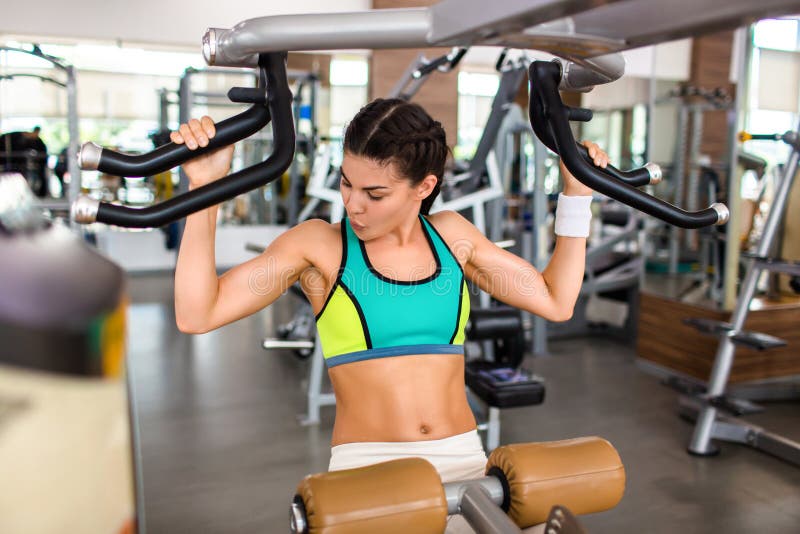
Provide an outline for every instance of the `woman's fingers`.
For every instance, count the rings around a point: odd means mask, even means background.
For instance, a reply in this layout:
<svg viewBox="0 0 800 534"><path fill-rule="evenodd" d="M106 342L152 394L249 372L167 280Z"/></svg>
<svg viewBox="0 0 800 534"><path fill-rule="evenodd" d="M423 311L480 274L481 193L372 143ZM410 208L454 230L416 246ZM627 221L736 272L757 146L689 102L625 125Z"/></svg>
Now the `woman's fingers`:
<svg viewBox="0 0 800 534"><path fill-rule="evenodd" d="M206 115L201 118L200 121L202 127L208 139L214 138L215 134L215 125L213 119Z"/></svg>
<svg viewBox="0 0 800 534"><path fill-rule="evenodd" d="M596 144L592 142L587 140L582 143L587 149L588 153L594 164L594 165L599 167L604 168L609 164L609 158L607 154Z"/></svg>
<svg viewBox="0 0 800 534"><path fill-rule="evenodd" d="M212 119L208 116L204 116L200 119L192 119L187 123L180 125L179 130L170 133L170 137L171 141L177 144L186 144L188 148L193 150L199 147L204 147L208 145L210 139L214 137L216 132L215 125Z"/></svg>
<svg viewBox="0 0 800 534"><path fill-rule="evenodd" d="M193 150L197 148L197 142L191 129L189 125L184 123L180 125L179 131L185 143L188 148Z"/></svg>
<svg viewBox="0 0 800 534"><path fill-rule="evenodd" d="M196 119L193 119L188 122L189 127L193 134L196 141L200 147L204 147L208 145L208 139L207 135L202 126L200 121Z"/></svg>

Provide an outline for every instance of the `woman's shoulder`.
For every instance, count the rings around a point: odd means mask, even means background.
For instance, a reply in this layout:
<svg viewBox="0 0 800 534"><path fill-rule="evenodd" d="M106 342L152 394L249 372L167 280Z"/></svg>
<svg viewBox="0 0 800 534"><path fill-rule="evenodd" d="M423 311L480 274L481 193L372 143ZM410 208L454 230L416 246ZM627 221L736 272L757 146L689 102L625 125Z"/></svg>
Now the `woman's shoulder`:
<svg viewBox="0 0 800 534"><path fill-rule="evenodd" d="M319 219L310 219L300 223L286 231L281 237L294 247L299 247L306 251L307 255L319 256L319 254L329 255L327 253L337 254L337 248L340 254L341 244L341 223L336 223L332 224L326 221Z"/></svg>
<svg viewBox="0 0 800 534"><path fill-rule="evenodd" d="M451 210L443 210L425 217L431 225L446 239L450 236L456 238L463 237L467 234L477 230L473 224L459 213Z"/></svg>
<svg viewBox="0 0 800 534"><path fill-rule="evenodd" d="M321 219L309 219L300 223L287 231L294 237L317 240L322 239L328 239L334 235L339 235L341 231L341 223L330 223Z"/></svg>
<svg viewBox="0 0 800 534"><path fill-rule="evenodd" d="M427 216L427 220L439 234L462 265L471 257L477 235L481 235L475 226L468 220L457 212L449 210L443 210Z"/></svg>

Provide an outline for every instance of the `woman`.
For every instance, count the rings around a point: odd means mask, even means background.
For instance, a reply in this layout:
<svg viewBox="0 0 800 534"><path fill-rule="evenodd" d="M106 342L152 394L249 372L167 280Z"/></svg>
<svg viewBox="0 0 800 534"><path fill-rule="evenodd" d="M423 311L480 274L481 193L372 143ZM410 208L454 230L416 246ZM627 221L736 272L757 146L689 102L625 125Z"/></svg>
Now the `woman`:
<svg viewBox="0 0 800 534"><path fill-rule="evenodd" d="M217 207L188 216L176 268L176 317L179 329L188 333L206 332L258 311L273 302L298 279L317 316L318 333L337 400L330 470L352 468L406 456L422 456L436 467L444 482L483 476L486 459L465 394L463 340L470 305L465 280L471 280L500 301L557 322L570 318L582 283L590 215L591 191L562 168L565 192L560 197L556 224L557 242L549 265L540 273L526 261L494 245L460 214L447 211L426 215L440 189L448 149L443 128L418 105L395 99L378 99L360 110L345 132L341 188L347 218L334 225L317 219L304 222L282 234L259 256L218 277L215 270L214 241ZM226 147L183 165L193 189L227 174L233 148ZM182 125L171 140L193 148L206 145L215 132L210 117ZM585 143L595 164L605 168L608 156L593 143Z"/></svg>

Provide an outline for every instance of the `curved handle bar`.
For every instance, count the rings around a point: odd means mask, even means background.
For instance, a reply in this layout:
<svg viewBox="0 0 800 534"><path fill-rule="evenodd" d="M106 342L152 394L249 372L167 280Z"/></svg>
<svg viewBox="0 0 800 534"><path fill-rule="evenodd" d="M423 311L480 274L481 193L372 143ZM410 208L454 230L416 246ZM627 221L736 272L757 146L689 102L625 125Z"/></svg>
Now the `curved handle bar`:
<svg viewBox="0 0 800 534"><path fill-rule="evenodd" d="M658 165L648 162L644 167L627 171L622 171L611 165L607 165L603 171L614 178L635 187L659 183L662 178L662 171ZM532 127L538 138L552 151L558 154L559 150L548 126L548 120L544 112L544 107L530 105L529 110ZM593 117L591 110L566 106L562 102L561 106L566 112L568 121L575 121L588 122ZM540 80L534 80L533 65L530 66L529 71L531 83L531 101L533 101L533 92L544 90ZM579 153L589 165L594 165L587 149L582 145L576 144ZM548 64L552 63L558 71L559 83L561 75L561 70L557 63L551 62L533 62Z"/></svg>
<svg viewBox="0 0 800 534"><path fill-rule="evenodd" d="M266 184L281 176L292 162L295 146L295 133L291 107L292 97L286 74L286 53L272 53L261 55L259 62L266 81L267 102L273 125L274 139L273 151L267 160L204 186L147 208L138 209L99 202L84 196L77 199L71 208L74 221L85 224L96 221L120 226L142 228L162 226L196 212ZM201 152L197 150L189 152L194 156Z"/></svg>
<svg viewBox="0 0 800 534"><path fill-rule="evenodd" d="M196 157L246 138L265 127L271 118L266 102L255 104L243 112L220 122L216 126L216 133L207 146L192 151L184 144L167 143L148 153L134 155L126 154L103 148L92 142L84 143L78 155L79 164L82 170L97 170L117 176L135 177L150 176L163 172ZM232 88L229 92L232 101L242 101L241 88Z"/></svg>
<svg viewBox="0 0 800 534"><path fill-rule="evenodd" d="M647 162L643 167L627 171L623 171L609 164L602 170L616 179L635 187L640 187L646 185L659 183L662 178L662 172L660 166L654 163ZM580 144L576 144L578 150L581 155L589 164L594 164L586 147Z"/></svg>
<svg viewBox="0 0 800 534"><path fill-rule="evenodd" d="M630 184L612 177L586 160L579 151L569 126L569 108L563 104L558 92L558 88L561 76L561 68L557 63L537 61L529 66L529 75L531 82L530 95L529 116L533 129L546 145L550 142L554 145L554 151L559 154L568 170L581 182L597 191L632 207L676 226L687 228L697 228L727 222L729 215L727 207L719 203L698 212L688 212L638 190Z"/></svg>

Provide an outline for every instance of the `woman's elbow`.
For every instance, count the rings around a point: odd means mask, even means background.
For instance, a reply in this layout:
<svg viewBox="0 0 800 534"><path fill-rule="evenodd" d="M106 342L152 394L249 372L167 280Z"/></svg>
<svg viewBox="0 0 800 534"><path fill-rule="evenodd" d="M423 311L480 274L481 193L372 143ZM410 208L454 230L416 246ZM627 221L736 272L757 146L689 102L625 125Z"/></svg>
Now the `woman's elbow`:
<svg viewBox="0 0 800 534"><path fill-rule="evenodd" d="M574 311L574 305L566 308L556 309L551 312L551 316L546 318L552 322L564 322L568 321L572 318Z"/></svg>
<svg viewBox="0 0 800 534"><path fill-rule="evenodd" d="M195 319L176 313L176 325L179 331L185 334L202 334L206 333L211 329L201 323Z"/></svg>

